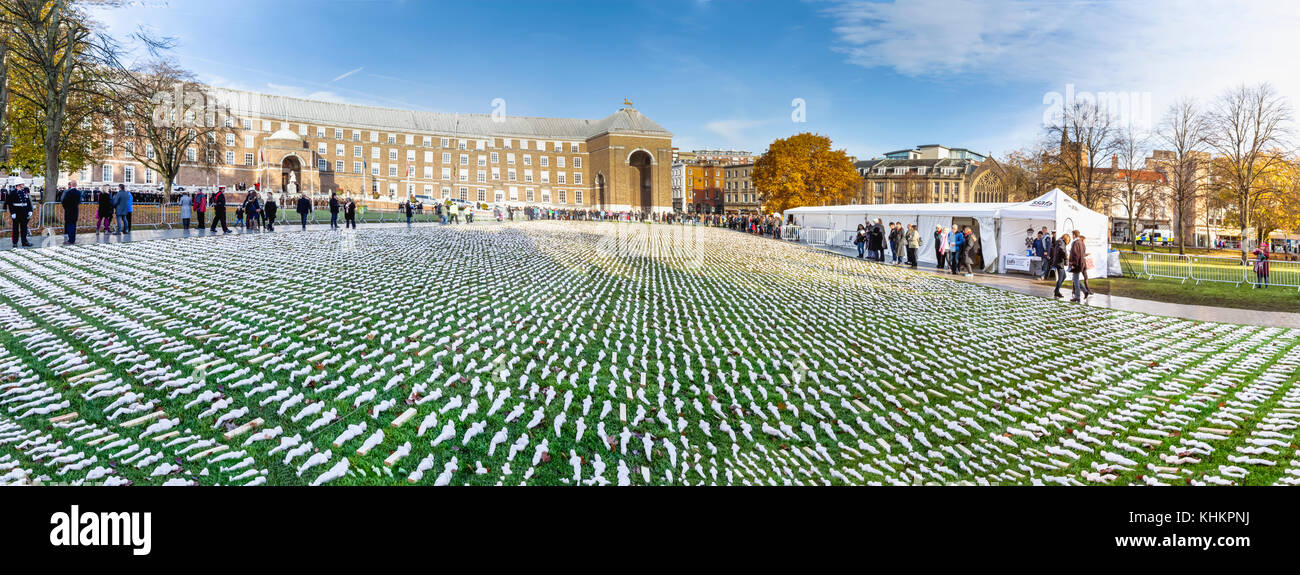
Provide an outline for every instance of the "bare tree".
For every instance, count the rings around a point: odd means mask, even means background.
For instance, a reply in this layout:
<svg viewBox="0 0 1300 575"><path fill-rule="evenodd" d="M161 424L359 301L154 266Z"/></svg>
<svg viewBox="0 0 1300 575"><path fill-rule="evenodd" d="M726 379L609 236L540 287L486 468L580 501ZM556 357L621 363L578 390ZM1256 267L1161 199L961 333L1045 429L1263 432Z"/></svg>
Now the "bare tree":
<svg viewBox="0 0 1300 575"><path fill-rule="evenodd" d="M1197 199L1202 190L1202 183L1208 171L1208 154L1203 151L1208 125L1207 120L1193 99L1182 99L1173 104L1162 119L1156 130L1157 141L1162 150L1155 154L1156 169L1164 175L1164 188L1167 200L1174 213L1173 229L1180 254L1185 253L1185 227L1188 211L1194 212Z"/></svg>
<svg viewBox="0 0 1300 575"><path fill-rule="evenodd" d="M1219 157L1215 163L1217 180L1232 201L1239 216L1241 258L1247 259L1247 232L1258 203L1272 188L1266 183L1269 177L1285 166L1285 155L1283 151L1291 117L1290 104L1266 83L1256 86L1242 85L1228 90L1220 96L1210 114L1206 141Z"/></svg>
<svg viewBox="0 0 1300 575"><path fill-rule="evenodd" d="M1025 150L1015 150L1006 154L1002 160L990 159L989 164L1003 187L1007 192L1007 201L1026 201L1040 196L1051 189L1051 183L1046 165L1049 155L1044 149L1029 149Z"/></svg>
<svg viewBox="0 0 1300 575"><path fill-rule="evenodd" d="M1139 132L1130 125L1122 129L1117 139L1116 170L1114 170L1115 194L1119 204L1124 207L1127 216L1131 247L1136 252L1138 231L1137 224L1142 215L1151 212L1155 198L1154 189L1156 182L1143 181L1145 155L1148 148L1148 135Z"/></svg>
<svg viewBox="0 0 1300 575"><path fill-rule="evenodd" d="M1048 128L1047 148L1055 150L1047 158L1051 178L1074 196L1076 200L1091 209L1101 210L1108 199L1111 189L1107 181L1108 172L1101 163L1109 159L1116 148L1117 128L1108 112L1095 102L1080 100L1064 108L1058 121Z"/></svg>
<svg viewBox="0 0 1300 575"><path fill-rule="evenodd" d="M224 163L227 138L238 137L233 118L217 104L217 100L207 87L195 81L192 74L169 61L158 58L123 74L114 93L114 130L119 130L130 145L126 147L128 155L145 167L157 173L163 185L165 195L169 195L183 168L190 168L211 173Z"/></svg>

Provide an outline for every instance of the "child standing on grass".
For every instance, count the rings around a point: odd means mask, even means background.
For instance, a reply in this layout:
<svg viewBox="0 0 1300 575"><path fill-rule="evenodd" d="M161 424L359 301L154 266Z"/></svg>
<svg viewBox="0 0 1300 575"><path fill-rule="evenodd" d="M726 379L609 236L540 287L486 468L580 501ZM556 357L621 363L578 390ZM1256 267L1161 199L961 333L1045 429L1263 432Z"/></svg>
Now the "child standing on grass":
<svg viewBox="0 0 1300 575"><path fill-rule="evenodd" d="M1256 284L1253 288L1268 288L1269 262L1269 257L1267 244L1261 244L1253 253L1256 257L1256 261L1254 265L1254 269L1256 276Z"/></svg>

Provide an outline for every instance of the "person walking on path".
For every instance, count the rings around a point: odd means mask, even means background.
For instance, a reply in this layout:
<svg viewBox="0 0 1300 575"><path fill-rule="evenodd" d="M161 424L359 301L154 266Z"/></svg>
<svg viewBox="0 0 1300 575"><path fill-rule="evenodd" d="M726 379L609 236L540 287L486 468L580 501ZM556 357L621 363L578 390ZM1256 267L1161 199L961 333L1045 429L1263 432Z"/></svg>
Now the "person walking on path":
<svg viewBox="0 0 1300 575"><path fill-rule="evenodd" d="M908 265L913 269L917 268L918 262L918 251L921 246L921 236L916 224L909 224L908 229L904 237L906 247L907 261Z"/></svg>
<svg viewBox="0 0 1300 575"><path fill-rule="evenodd" d="M27 238L29 217L32 212L32 205L29 192L24 184L19 184L5 196L5 209L10 214L12 229L12 241L15 248L20 244L25 247L33 246Z"/></svg>
<svg viewBox="0 0 1300 575"><path fill-rule="evenodd" d="M297 200L296 207L296 212L300 215L301 229L305 232L307 223L307 218L312 209L311 202L302 194L300 194Z"/></svg>
<svg viewBox="0 0 1300 575"><path fill-rule="evenodd" d="M978 248L978 237L973 234L969 227L963 231L964 237L962 259L961 265L966 269L965 277L973 277L973 272L974 258Z"/></svg>
<svg viewBox="0 0 1300 575"><path fill-rule="evenodd" d="M64 211L65 234L67 238L65 244L75 244L76 232L79 216L79 210L81 202L81 193L73 182L68 189L63 191L60 201Z"/></svg>
<svg viewBox="0 0 1300 575"><path fill-rule="evenodd" d="M858 224L854 239L854 242L857 248L859 259L863 259L867 244L867 233L864 224Z"/></svg>
<svg viewBox="0 0 1300 575"><path fill-rule="evenodd" d="M1059 299L1064 297L1060 290L1065 278L1065 270L1068 264L1070 236L1067 234L1062 234L1059 238L1054 239L1052 248L1049 252L1049 257L1052 269L1056 277L1056 281L1054 293L1054 297Z"/></svg>
<svg viewBox="0 0 1300 575"><path fill-rule="evenodd" d="M267 199L265 205L266 225L266 230L272 232L274 231L274 225L277 215L278 207L276 202L274 193L268 193Z"/></svg>
<svg viewBox="0 0 1300 575"><path fill-rule="evenodd" d="M1256 285L1252 286L1252 289L1257 288L1268 288L1269 268L1269 253L1268 244L1263 243L1252 252L1256 256L1256 260L1254 264L1254 271L1256 275Z"/></svg>
<svg viewBox="0 0 1300 575"><path fill-rule="evenodd" d="M98 197L96 217L96 234L101 230L105 233L111 233L111 225L114 214L114 210L112 200L111 188L103 185L103 189L99 192Z"/></svg>
<svg viewBox="0 0 1300 575"><path fill-rule="evenodd" d="M130 215L133 210L133 197L131 193L125 189L124 185L119 184L119 189L114 196L113 201L118 222L118 234L130 234Z"/></svg>
<svg viewBox="0 0 1300 575"><path fill-rule="evenodd" d="M332 191L329 199L330 223L331 229L338 229L337 222L340 209L340 203L335 193Z"/></svg>
<svg viewBox="0 0 1300 575"><path fill-rule="evenodd" d="M953 225L948 236L948 260L950 272L957 276L960 259L963 255L963 245L965 240L965 236L957 225Z"/></svg>
<svg viewBox="0 0 1300 575"><path fill-rule="evenodd" d="M345 227L349 228L356 229L356 203L352 198L348 198L345 203L344 207Z"/></svg>
<svg viewBox="0 0 1300 575"><path fill-rule="evenodd" d="M231 230L227 227L226 220L226 198L223 190L219 187L212 200L211 205L213 209L213 214L211 230L214 234L219 223L224 233L231 233Z"/></svg>
<svg viewBox="0 0 1300 575"><path fill-rule="evenodd" d="M185 192L179 199L180 215L184 231L188 232L192 215L193 207L193 201L189 193Z"/></svg>
<svg viewBox="0 0 1300 575"><path fill-rule="evenodd" d="M1033 242L1033 254L1040 259L1040 268L1038 271L1038 279L1042 280L1046 280L1049 269L1048 260L1048 253L1050 247L1051 238L1045 225L1037 234Z"/></svg>
<svg viewBox="0 0 1300 575"><path fill-rule="evenodd" d="M1085 268L1086 249L1082 241L1079 239L1077 230L1073 232L1074 238L1070 241L1068 263L1072 281L1072 297L1071 302L1080 302L1084 286L1081 278Z"/></svg>

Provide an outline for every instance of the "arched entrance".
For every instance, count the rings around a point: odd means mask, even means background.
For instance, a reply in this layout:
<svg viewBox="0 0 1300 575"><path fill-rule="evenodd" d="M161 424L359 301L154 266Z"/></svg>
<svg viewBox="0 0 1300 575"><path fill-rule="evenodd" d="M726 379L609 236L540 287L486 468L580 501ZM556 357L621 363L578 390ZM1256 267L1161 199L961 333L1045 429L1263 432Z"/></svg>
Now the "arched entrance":
<svg viewBox="0 0 1300 575"><path fill-rule="evenodd" d="M631 154L628 161L636 178L633 198L636 202L635 207L644 210L650 210L653 206L653 160L649 153L643 150L637 150Z"/></svg>
<svg viewBox="0 0 1300 575"><path fill-rule="evenodd" d="M281 178L280 189L282 193L287 193L291 174L293 175L298 191L302 191L303 187L302 171L302 165L300 159L295 155L291 154L284 157L281 163Z"/></svg>
<svg viewBox="0 0 1300 575"><path fill-rule="evenodd" d="M596 188L595 203L599 209L604 209L606 202L606 187L605 178L602 173L598 173L596 177Z"/></svg>

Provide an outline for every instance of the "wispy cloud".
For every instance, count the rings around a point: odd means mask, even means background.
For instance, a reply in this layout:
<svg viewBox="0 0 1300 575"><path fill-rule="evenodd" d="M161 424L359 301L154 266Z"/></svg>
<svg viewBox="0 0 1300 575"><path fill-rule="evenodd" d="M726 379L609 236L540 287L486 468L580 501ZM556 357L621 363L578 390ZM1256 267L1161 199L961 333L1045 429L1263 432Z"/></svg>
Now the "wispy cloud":
<svg viewBox="0 0 1300 575"><path fill-rule="evenodd" d="M330 82L337 82L360 72L365 68L363 67L359 67L352 70L348 71L333 78Z"/></svg>
<svg viewBox="0 0 1300 575"><path fill-rule="evenodd" d="M704 130L719 136L728 146L743 143L747 140L746 131L768 124L771 120L733 119L722 119L708 122L704 126Z"/></svg>
<svg viewBox="0 0 1300 575"><path fill-rule="evenodd" d="M313 100L341 103L356 103L332 91L318 90L314 91L300 86L288 85L267 82L265 91L274 94Z"/></svg>

